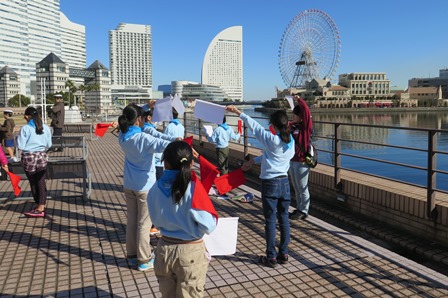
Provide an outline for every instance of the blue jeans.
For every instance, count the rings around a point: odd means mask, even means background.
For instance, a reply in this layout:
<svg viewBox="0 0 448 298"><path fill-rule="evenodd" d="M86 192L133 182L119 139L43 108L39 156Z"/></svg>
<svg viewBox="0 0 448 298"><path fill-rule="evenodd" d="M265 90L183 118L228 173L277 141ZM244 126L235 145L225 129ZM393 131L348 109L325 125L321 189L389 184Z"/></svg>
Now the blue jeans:
<svg viewBox="0 0 448 298"><path fill-rule="evenodd" d="M310 203L310 197L308 189L309 166L303 163L299 162L295 162L291 161L290 164L289 175L290 175L295 194L296 204L296 208L303 213L308 214Z"/></svg>
<svg viewBox="0 0 448 298"><path fill-rule="evenodd" d="M288 209L290 205L290 187L288 177L286 177L267 179L262 179L262 198L263 212L265 219L265 235L267 248L266 251L267 258L272 259L276 258L277 255L275 243L276 239L276 221L278 218L280 233L280 242L278 246L278 254L282 256L288 254L288 245L290 241L290 228L288 214Z"/></svg>

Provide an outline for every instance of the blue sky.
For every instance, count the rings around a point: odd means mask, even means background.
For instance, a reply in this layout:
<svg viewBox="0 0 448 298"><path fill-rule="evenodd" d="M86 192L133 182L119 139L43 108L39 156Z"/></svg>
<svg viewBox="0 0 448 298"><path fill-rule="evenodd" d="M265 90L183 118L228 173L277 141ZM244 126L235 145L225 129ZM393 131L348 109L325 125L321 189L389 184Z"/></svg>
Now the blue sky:
<svg viewBox="0 0 448 298"><path fill-rule="evenodd" d="M178 0L159 1L151 0L103 1L81 0L61 0L61 9L71 21L86 26L87 65L98 59L105 65L109 67L108 38L108 31L116 28L120 22L151 25L153 46L153 90L159 85L170 84L172 80L187 80L200 82L203 58L209 44L216 34L228 27L243 25L243 36L244 100L266 100L275 96L275 86L286 88L279 71L278 62L278 52L281 38L290 21L298 14L307 9L319 9L330 15L340 31L341 49L341 60L336 74L351 72L385 72L392 84L406 88L408 79L416 77L437 77L440 69L448 67L448 33L445 14L448 10L448 0L429 0L422 2L403 0L377 0L373 1L353 0L230 0L223 1L203 0L184 1ZM332 81L337 84L337 74Z"/></svg>

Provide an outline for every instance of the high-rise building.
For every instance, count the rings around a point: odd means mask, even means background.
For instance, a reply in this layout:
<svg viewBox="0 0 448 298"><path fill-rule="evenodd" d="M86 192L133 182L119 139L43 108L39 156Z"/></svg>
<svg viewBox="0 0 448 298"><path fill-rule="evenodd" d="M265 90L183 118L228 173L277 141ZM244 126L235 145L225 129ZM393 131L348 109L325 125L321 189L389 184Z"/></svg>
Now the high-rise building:
<svg viewBox="0 0 448 298"><path fill-rule="evenodd" d="M202 84L218 86L228 95L230 100L243 100L243 53L242 30L242 26L232 26L218 33L209 45L203 61L202 72Z"/></svg>
<svg viewBox="0 0 448 298"><path fill-rule="evenodd" d="M82 69L86 68L86 49L85 30L85 26L71 22L61 11L60 15L61 37L61 55L62 59L68 64L70 68L78 68Z"/></svg>
<svg viewBox="0 0 448 298"><path fill-rule="evenodd" d="M112 85L127 86L140 86L152 89L152 42L151 27L147 25L132 24L120 23L115 30L109 30L109 37L110 68Z"/></svg>
<svg viewBox="0 0 448 298"><path fill-rule="evenodd" d="M0 2L0 35L2 38L0 45L0 67L8 66L20 75L21 80L21 92L30 95L30 90L31 82L36 80L36 64L43 59L48 53L52 52L70 62L85 60L85 34L82 33L81 26L71 23L65 16L61 16L60 7L60 0L51 1L45 0L5 0ZM72 52L71 57L66 57L67 52L65 48L66 43L81 45ZM69 42L66 38L69 36L64 32L71 27L79 27L75 30L76 35L70 36ZM82 67L85 68L85 61Z"/></svg>

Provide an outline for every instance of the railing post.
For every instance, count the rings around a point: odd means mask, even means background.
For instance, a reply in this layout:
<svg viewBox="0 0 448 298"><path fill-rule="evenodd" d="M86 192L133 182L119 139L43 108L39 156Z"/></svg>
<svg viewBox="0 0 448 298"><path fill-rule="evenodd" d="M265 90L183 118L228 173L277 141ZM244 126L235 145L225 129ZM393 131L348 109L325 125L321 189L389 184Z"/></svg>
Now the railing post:
<svg viewBox="0 0 448 298"><path fill-rule="evenodd" d="M340 138L341 132L341 128L340 124L336 123L335 122L334 139L334 183L335 187L338 191L342 191L341 176L340 170L341 164L341 142Z"/></svg>
<svg viewBox="0 0 448 298"><path fill-rule="evenodd" d="M435 221L437 220L437 211L435 208L435 200L436 178L436 171L435 173L436 165L436 156L435 151L437 146L436 139L436 132L429 130L428 133L428 155L427 178L427 216Z"/></svg>
<svg viewBox="0 0 448 298"><path fill-rule="evenodd" d="M199 140L199 144L202 144L202 128L201 130L202 124L202 120L200 119L198 119L198 132Z"/></svg>
<svg viewBox="0 0 448 298"><path fill-rule="evenodd" d="M187 132L187 128L186 130L187 125L187 121L186 112L184 112L183 115L183 121L184 119L183 123L184 122L183 124L185 129L184 130L184 136L183 136L185 139Z"/></svg>
<svg viewBox="0 0 448 298"><path fill-rule="evenodd" d="M244 156L242 157L245 158L248 154L248 140L247 133L248 129L244 121L243 122L243 135L244 133L243 140L243 152Z"/></svg>

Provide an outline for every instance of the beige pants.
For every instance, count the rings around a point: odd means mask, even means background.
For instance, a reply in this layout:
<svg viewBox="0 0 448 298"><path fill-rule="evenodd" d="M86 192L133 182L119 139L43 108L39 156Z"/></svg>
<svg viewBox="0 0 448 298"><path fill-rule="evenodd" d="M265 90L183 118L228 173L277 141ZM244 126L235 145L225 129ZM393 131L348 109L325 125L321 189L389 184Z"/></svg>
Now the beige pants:
<svg viewBox="0 0 448 298"><path fill-rule="evenodd" d="M208 260L206 256L206 251L204 242L192 244L171 244L160 238L157 246L154 267L155 273L159 283L159 287L162 297L203 297L204 293L206 276L208 265Z"/></svg>
<svg viewBox="0 0 448 298"><path fill-rule="evenodd" d="M152 223L149 216L147 201L147 196L148 192L136 191L124 189L125 199L126 197L127 213L126 242L127 258L137 258L139 264L147 263L151 258L150 235L150 230Z"/></svg>

